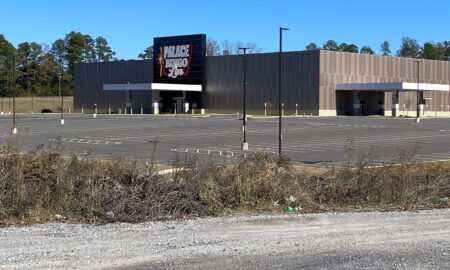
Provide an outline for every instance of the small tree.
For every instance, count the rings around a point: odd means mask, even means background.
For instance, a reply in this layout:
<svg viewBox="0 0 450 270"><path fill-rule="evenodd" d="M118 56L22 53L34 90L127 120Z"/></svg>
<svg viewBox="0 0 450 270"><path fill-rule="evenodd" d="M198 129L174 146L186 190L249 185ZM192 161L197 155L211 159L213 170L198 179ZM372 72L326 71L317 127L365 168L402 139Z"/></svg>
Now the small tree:
<svg viewBox="0 0 450 270"><path fill-rule="evenodd" d="M346 52L357 53L359 52L358 48L359 47L354 44L341 43L339 47L339 51Z"/></svg>
<svg viewBox="0 0 450 270"><path fill-rule="evenodd" d="M336 41L332 40L329 40L324 43L323 48L325 50L333 51L337 51L338 49L338 45Z"/></svg>
<svg viewBox="0 0 450 270"><path fill-rule="evenodd" d="M417 58L419 55L421 49L419 44L418 44L417 40L408 37L404 37L403 36L402 41L400 48L397 52L397 55L402 57L406 57Z"/></svg>
<svg viewBox="0 0 450 270"><path fill-rule="evenodd" d="M420 56L425 59L436 60L440 60L439 47L430 42L426 42L423 47L420 53Z"/></svg>
<svg viewBox="0 0 450 270"><path fill-rule="evenodd" d="M309 51L311 50L315 50L320 49L316 43L312 43L308 44L305 48L307 48L305 49Z"/></svg>
<svg viewBox="0 0 450 270"><path fill-rule="evenodd" d="M144 60L151 60L153 57L153 46L150 46L146 48L143 52L138 55L138 57Z"/></svg>
<svg viewBox="0 0 450 270"><path fill-rule="evenodd" d="M380 49L381 51L383 56L387 56L391 54L390 45L388 41L385 41L381 44Z"/></svg>
<svg viewBox="0 0 450 270"><path fill-rule="evenodd" d="M376 53L368 46L363 46L360 51L361 54L370 54L372 55Z"/></svg>

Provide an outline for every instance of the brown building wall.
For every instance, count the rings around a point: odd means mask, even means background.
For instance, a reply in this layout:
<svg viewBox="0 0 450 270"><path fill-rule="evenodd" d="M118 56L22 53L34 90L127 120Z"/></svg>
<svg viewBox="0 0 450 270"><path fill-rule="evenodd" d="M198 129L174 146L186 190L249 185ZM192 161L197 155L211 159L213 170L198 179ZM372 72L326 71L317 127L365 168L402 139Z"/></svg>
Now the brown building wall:
<svg viewBox="0 0 450 270"><path fill-rule="evenodd" d="M416 59L399 57L370 55L320 50L320 77L319 82L320 102L320 109L325 111L344 110L350 108L348 102L352 102L352 93L343 93L346 91L336 91L335 87L337 83L366 83L389 82L417 82L417 66ZM420 67L420 83L445 84L450 84L450 62L446 61L422 60ZM441 104L444 110L446 112L449 104L449 93L435 92L426 92L424 97L430 97L433 99L425 101L429 107L424 110L441 112ZM416 111L416 92L402 92L399 97L400 111L405 104L407 110ZM392 94L386 91L384 107L388 110L392 109Z"/></svg>

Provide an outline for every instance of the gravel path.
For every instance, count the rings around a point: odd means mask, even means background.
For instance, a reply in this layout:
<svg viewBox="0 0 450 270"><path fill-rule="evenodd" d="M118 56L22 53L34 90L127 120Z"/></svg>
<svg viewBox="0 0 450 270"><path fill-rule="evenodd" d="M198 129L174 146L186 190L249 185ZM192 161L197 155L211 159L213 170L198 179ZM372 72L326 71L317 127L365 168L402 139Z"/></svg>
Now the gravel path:
<svg viewBox="0 0 450 270"><path fill-rule="evenodd" d="M215 218L204 218L181 221L153 222L137 224L111 224L99 226L87 225L48 224L17 228L0 228L0 269L181 269L450 269L450 209L414 212L361 213L345 213L294 215L231 216Z"/></svg>

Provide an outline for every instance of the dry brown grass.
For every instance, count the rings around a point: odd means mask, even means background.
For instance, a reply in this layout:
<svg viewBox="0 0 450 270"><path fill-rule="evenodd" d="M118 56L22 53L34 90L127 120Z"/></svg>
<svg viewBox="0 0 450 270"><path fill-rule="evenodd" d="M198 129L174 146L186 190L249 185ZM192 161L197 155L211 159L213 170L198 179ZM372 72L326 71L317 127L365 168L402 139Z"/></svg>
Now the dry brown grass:
<svg viewBox="0 0 450 270"><path fill-rule="evenodd" d="M54 112L61 112L61 97L16 97L16 113L29 113L33 110L34 113L40 113L42 109L46 108L50 108ZM3 112L7 113L12 110L12 98L4 97L3 100ZM73 112L73 96L64 97L64 111L68 113L69 107ZM1 106L1 97L0 100L0 110L2 109Z"/></svg>
<svg viewBox="0 0 450 270"><path fill-rule="evenodd" d="M450 167L447 163L388 165L378 168L368 168L365 160L340 169L303 172L291 166L288 160L277 160L264 153L253 153L236 164L219 166L211 161L189 159L181 165L185 168L168 175L158 175L154 166L121 159L103 161L75 156L68 158L61 155L57 149L23 152L8 143L0 151L0 224L9 224L43 222L51 220L101 222L135 222L148 220L222 214L227 211L258 210L280 211L288 205L305 212L357 209L403 209L437 207L449 207L450 187Z"/></svg>

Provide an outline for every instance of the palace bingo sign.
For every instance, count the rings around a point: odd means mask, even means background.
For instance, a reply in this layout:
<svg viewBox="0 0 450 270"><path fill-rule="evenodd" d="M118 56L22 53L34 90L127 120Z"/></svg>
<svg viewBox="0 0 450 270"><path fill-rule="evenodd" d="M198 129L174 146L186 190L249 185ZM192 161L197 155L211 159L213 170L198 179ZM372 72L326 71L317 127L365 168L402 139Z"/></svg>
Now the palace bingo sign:
<svg viewBox="0 0 450 270"><path fill-rule="evenodd" d="M159 83L193 84L202 84L204 71L205 59L206 36L202 34L198 35L191 35L156 38L154 40L153 65L153 81Z"/></svg>

